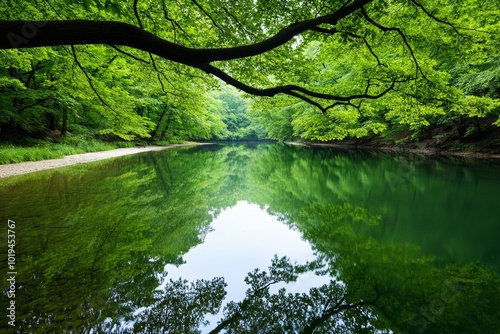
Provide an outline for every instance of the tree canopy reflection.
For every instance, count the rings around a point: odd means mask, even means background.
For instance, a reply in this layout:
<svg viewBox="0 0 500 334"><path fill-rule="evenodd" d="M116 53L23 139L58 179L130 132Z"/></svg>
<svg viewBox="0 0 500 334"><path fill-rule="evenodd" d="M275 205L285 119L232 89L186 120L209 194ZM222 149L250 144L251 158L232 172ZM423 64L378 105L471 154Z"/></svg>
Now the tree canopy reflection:
<svg viewBox="0 0 500 334"><path fill-rule="evenodd" d="M359 163L356 156L276 146L216 146L209 148L170 151L122 159L26 178L0 188L0 198L15 194L0 210L1 218L9 216L19 222L20 269L18 291L20 332L198 333L202 330L214 333L370 333L374 332L415 333L495 333L500 326L500 297L498 272L494 262L451 261L413 243L380 237L396 226L386 217L396 217L389 207L373 205L381 202L381 195L411 197L413 192L425 192L424 188L406 188L394 194L386 178L373 178L379 169L397 173L397 162L383 157L373 157L372 164ZM238 199L245 199L259 205L302 234L314 247L318 259L309 263L297 264L276 256L267 270L257 268L244 279L248 287L244 298L223 305L226 283L222 277L196 281L170 280L164 270L165 264L182 263L182 255L201 242L210 229L209 224L223 209L234 205ZM270 289L280 282L292 282L303 272L331 277L329 283L313 288L307 293L289 293L284 287L276 293ZM415 172L408 176L409 182L422 183L421 162L410 161ZM218 323L206 324L205 315L218 313L222 308L223 314ZM371 193L372 203L364 193L356 197L356 189L365 189ZM44 205L25 205L27 199Z"/></svg>

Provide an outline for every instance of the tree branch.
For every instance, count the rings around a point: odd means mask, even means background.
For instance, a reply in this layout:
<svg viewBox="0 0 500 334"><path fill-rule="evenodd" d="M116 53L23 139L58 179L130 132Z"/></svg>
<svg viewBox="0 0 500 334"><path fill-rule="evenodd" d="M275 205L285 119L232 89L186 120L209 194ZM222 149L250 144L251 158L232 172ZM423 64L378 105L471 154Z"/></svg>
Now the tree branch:
<svg viewBox="0 0 500 334"><path fill-rule="evenodd" d="M389 86L379 94L373 95L368 94L368 91L370 84L363 94L355 94L347 96L342 96L315 92L296 85L287 85L270 88L261 89L250 86L236 79L212 65L208 65L202 69L208 74L212 74L225 82L247 93L255 96L272 97L278 94L283 94L295 97L315 106L324 113L328 110L338 105L353 105L349 102L356 99L377 99L385 95L392 90L393 90L396 83L409 81L407 80L393 80ZM337 102L325 108L311 98L317 98L327 100L334 100Z"/></svg>
<svg viewBox="0 0 500 334"><path fill-rule="evenodd" d="M52 98L52 96L50 95L45 98L43 98L35 99L37 100L33 103L20 108L18 108L17 113L18 115L25 110L40 104L42 104Z"/></svg>
<svg viewBox="0 0 500 334"><path fill-rule="evenodd" d="M254 34L253 34L247 30L245 26L241 23L239 19L225 7L223 6L222 8L226 14L227 15L231 17L242 30L243 31L250 37L254 37Z"/></svg>
<svg viewBox="0 0 500 334"><path fill-rule="evenodd" d="M133 7L134 13L138 22L140 28L143 29L144 29L144 28L141 21L138 11L137 7L138 3L138 0L134 0Z"/></svg>
<svg viewBox="0 0 500 334"><path fill-rule="evenodd" d="M138 61L144 63L149 64L149 62L133 55L132 54L127 52L120 49L115 45L108 45L113 48L117 51Z"/></svg>
<svg viewBox="0 0 500 334"><path fill-rule="evenodd" d="M162 10L164 14L164 18L170 22L172 26L172 28L174 32L174 42L176 41L177 31L176 32L176 27L180 29L184 34L187 38L188 36L188 35L184 29L176 21L169 17L168 10L164 1L162 1Z"/></svg>
<svg viewBox="0 0 500 334"><path fill-rule="evenodd" d="M156 71L158 80L160 84L162 90L165 95L167 95L164 85L161 79L162 75L168 83L169 82L173 87L173 85L168 79L165 74L161 72L158 68L151 52L148 52L151 62L155 71ZM135 15L141 29L144 29L137 8L138 0L134 0L134 2L133 6Z"/></svg>
<svg viewBox="0 0 500 334"><path fill-rule="evenodd" d="M225 34L224 30L219 26L211 15L195 0L190 0L211 20L213 25L219 29L223 35Z"/></svg>
<svg viewBox="0 0 500 334"><path fill-rule="evenodd" d="M362 98L367 96L361 95L356 95L349 97L344 97L314 92L298 86L291 85L265 89L256 89L240 82L210 64L215 61L224 61L255 56L272 50L292 40L295 36L312 29L322 24L334 25L343 18L362 8L374 0L358 0L348 1L339 9L326 15L292 24L267 39L257 43L228 48L199 49L186 47L160 38L142 29L142 25L137 8L138 0L134 0L134 12L140 26L138 27L125 23L113 21L72 20L62 21L35 22L17 21L0 21L0 49L41 47L47 46L71 45L75 61L86 76L92 88L103 104L107 105L97 92L90 78L78 61L73 45L86 44L124 45L148 52L154 67L158 71L151 53L166 59L200 69L207 73L212 74L250 94L261 96L272 96L281 93L296 97L325 111L319 104L310 98L315 98L342 101L349 101L354 98Z"/></svg>
<svg viewBox="0 0 500 334"><path fill-rule="evenodd" d="M226 327L230 324L231 324L241 319L243 317L242 316L240 312L235 312L235 313L226 319L224 320L211 331L210 330L209 334L217 334L219 333Z"/></svg>
<svg viewBox="0 0 500 334"><path fill-rule="evenodd" d="M415 0L410 0L415 6L419 8L428 16L437 22L447 25L453 29L459 36L464 37L458 30L456 26L449 22L443 20L430 13L423 5L419 3Z"/></svg>
<svg viewBox="0 0 500 334"><path fill-rule="evenodd" d="M417 60L413 50L408 41L405 34L403 33L401 29L393 27L386 27L377 22L370 17L368 15L364 8L361 8L361 11L364 17L368 22L384 32L390 31L394 31L398 33L402 39L404 44L409 51L413 60L414 64L415 64L417 76L419 72L427 81L430 81L423 72Z"/></svg>
<svg viewBox="0 0 500 334"><path fill-rule="evenodd" d="M91 78L78 60L76 52L74 45L71 45L71 48L74 60L77 65L84 74L85 75L90 86L93 91L101 102L101 103L107 107L111 110L114 111L112 107L107 104L98 92L94 86Z"/></svg>
<svg viewBox="0 0 500 334"><path fill-rule="evenodd" d="M253 44L228 48L196 49L187 47L164 40L135 26L126 23L110 21L75 20L42 22L38 21L29 22L23 21L0 21L0 49L21 48L27 48L45 46L74 45L83 44L102 44L125 45L152 53L169 60L198 68L203 65L215 61L224 61L255 56L272 50L288 42L298 35L320 24L329 24L334 25L341 19L351 14L374 0L357 0L331 14L293 24L283 29L278 33L263 41ZM27 25L36 29L36 33L32 33L29 39L22 37Z"/></svg>
<svg viewBox="0 0 500 334"><path fill-rule="evenodd" d="M381 62L379 58L376 54L366 38L364 36L358 35L357 34L346 31L341 31L334 28L333 29L329 29L321 27L315 27L310 30L317 32L332 35L339 33L344 34L353 38L359 39L363 40L370 53L373 55L377 62L380 67L385 66Z"/></svg>

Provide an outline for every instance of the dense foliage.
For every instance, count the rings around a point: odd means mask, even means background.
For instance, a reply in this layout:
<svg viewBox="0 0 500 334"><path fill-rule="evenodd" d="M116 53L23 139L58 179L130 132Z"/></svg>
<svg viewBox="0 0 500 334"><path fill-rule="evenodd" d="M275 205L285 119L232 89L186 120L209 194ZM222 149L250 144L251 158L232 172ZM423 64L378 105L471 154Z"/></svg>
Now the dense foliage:
<svg viewBox="0 0 500 334"><path fill-rule="evenodd" d="M478 117L498 125L500 99L500 4L496 1L463 1L451 0L429 1L404 0L296 1L211 0L187 1L102 1L94 0L57 2L8 0L2 11L0 27L4 33L0 54L0 138L4 140L71 133L97 134L106 138L205 139L295 139L325 141L407 130L417 131L430 125L452 126L464 137L476 130ZM92 28L96 21L128 23L131 33L149 32L170 43L160 50L161 44L137 48L120 45L103 45L97 37L106 31L97 31L96 38L81 42L76 35L74 47L42 33L56 24L46 24L45 20L67 21L73 19L83 20L74 32L83 27ZM223 86L214 76L250 95L272 97L246 100L235 90ZM37 24L24 24L21 31L10 30L9 20L39 20ZM57 46L30 48L39 45ZM251 117L245 113L250 107Z"/></svg>
<svg viewBox="0 0 500 334"><path fill-rule="evenodd" d="M253 106L252 113L266 128L272 138L283 140L295 139L325 141L348 138L358 138L376 134L390 135L396 131L412 130L416 132L430 126L446 125L462 132L462 137L473 131L479 118L489 118L489 123L497 122L500 111L499 40L500 27L498 17L500 8L498 2L481 2L427 1L423 2L428 12L411 5L412 1L385 1L383 5L367 6L367 16L374 22L353 19L337 28L338 37L329 39L310 36L304 39L303 46L297 56L307 60L298 73L299 80L320 91L333 87L338 95L349 95L373 92L372 95L383 94L377 98L357 99L334 102L335 107L322 112L310 104L300 103L289 97L271 100L261 100ZM385 91L392 83L393 89Z"/></svg>
<svg viewBox="0 0 500 334"><path fill-rule="evenodd" d="M200 78L194 71L133 50L125 50L99 45L89 45L72 47L66 46L31 49L0 50L0 139L35 143L25 138L55 137L69 133L79 135L96 135L105 139L121 138L128 140L140 138L151 138L159 140L212 139L258 139L266 136L260 128L252 127L246 112L248 104L235 89L223 86L207 77ZM132 3L129 4L130 13L117 5L101 6L100 2L68 5L43 3L35 4L25 1L10 4L9 8L3 9L2 19L53 19L70 18L115 19L134 22ZM140 11L152 20L148 13L155 11L144 8ZM171 38L176 34L175 29L166 37ZM152 23L146 20L144 24Z"/></svg>

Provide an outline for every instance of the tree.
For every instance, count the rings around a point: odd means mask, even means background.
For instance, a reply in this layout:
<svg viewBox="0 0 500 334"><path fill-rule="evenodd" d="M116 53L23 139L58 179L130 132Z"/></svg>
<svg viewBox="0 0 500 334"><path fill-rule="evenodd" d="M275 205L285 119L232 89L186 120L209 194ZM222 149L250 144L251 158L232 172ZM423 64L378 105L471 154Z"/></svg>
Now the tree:
<svg viewBox="0 0 500 334"><path fill-rule="evenodd" d="M215 134L214 139L231 140L251 140L266 139L267 135L264 129L256 124L249 116L248 112L249 106L249 100L244 98L234 87L221 83L219 90L208 91L205 95L208 102L209 100L209 112L220 117L226 128L219 134Z"/></svg>
<svg viewBox="0 0 500 334"><path fill-rule="evenodd" d="M201 31L206 28L210 32L207 40L201 36L196 42L210 45L213 37L218 44L222 37L228 37L229 43L236 43L242 46L226 47L227 43L221 43L220 47L191 47L162 38L173 34L161 33L155 35L143 29L141 14L152 16L153 7L162 5L155 14L163 10L164 21L158 24L170 22L173 28L188 34L176 19L170 16L170 3L153 3L151 7L140 11L147 5L134 1L134 8L118 8L116 3L110 2L105 9L131 20L133 11L139 26L126 22L69 19L57 21L0 21L0 48L28 48L46 46L87 44L102 44L127 46L148 52L169 60L195 68L212 75L250 94L260 96L290 95L315 106L325 112L337 106L348 106L361 109L361 101L379 99L390 93L403 91L410 82L418 87L431 86L441 86L447 82L435 76L435 66L431 57L416 53L421 46L413 28L424 23L431 26L430 32L441 31L433 47L444 44L443 39L453 34L460 44L468 46L470 40L481 39L471 26L476 20L461 16L453 22L447 20L451 15L449 6L455 11L459 6L466 7L458 12L484 9L487 16L481 19L490 24L496 5L485 3L475 6L470 1L464 6L462 2L449 1L435 4L423 4L415 0L400 1L357 0L333 3L320 1L304 6L302 2L292 1L285 5L263 2L241 1L235 6L224 0L212 2L193 1L193 6L180 6L191 15L190 20L199 19ZM238 78L243 72L273 69L272 60L281 61L289 57L290 68L299 70L298 74L288 76L300 80L305 62L300 59L301 53L314 40L324 40L329 50L340 49L342 45L363 44L365 51L358 54L358 60L366 54L374 63L372 76L357 82L357 87L348 92L334 88L339 94L315 87L308 82L303 85L293 84L276 85L270 88L260 88L245 83ZM268 53L270 58L257 65L254 57ZM250 24L249 19L261 14L262 22ZM228 32L230 25L240 27L234 32ZM252 79L263 75L254 73L246 76ZM490 31L480 33L494 33L499 27L492 27ZM388 64L384 61L388 57L393 57L394 61ZM219 63L242 59L229 65ZM99 2L90 2L86 5L99 6ZM287 64L280 65L273 65L286 70ZM320 104L320 100L330 101L328 105ZM157 18L153 17L150 24L157 24ZM406 92L407 98L416 92ZM228 23L222 23L222 18L227 19ZM384 47L388 47L386 52L381 51ZM442 10L443 3L448 7ZM449 16L441 17L442 12Z"/></svg>
<svg viewBox="0 0 500 334"><path fill-rule="evenodd" d="M22 5L12 2L0 24L0 49L17 49L20 54L33 47L51 46L79 71L79 80L88 83L77 88L85 91L85 101L70 105L66 96L53 112L45 111L49 120L71 125L71 115L87 113L97 115L98 131L127 139L151 136L159 138L225 138L220 114L207 112L215 107L201 92L212 90L217 83L214 76L252 96L274 98L251 101L251 135L262 133L255 124L265 128L272 138L282 140L292 139L326 141L377 135L397 130L418 131L432 124L454 125L462 138L471 132L471 118L487 118L489 123L499 125L498 70L500 24L497 19L499 8L496 2L457 1L381 0L316 1L305 4L301 1L195 0L183 3L170 0L138 1L126 5L116 0L79 2L70 0L63 4L42 4L38 9L23 1ZM42 100L49 95L41 90L16 107L27 108L36 116L53 101ZM21 94L20 85L14 86L11 76L7 75L2 90L10 90L5 99L11 101ZM22 83L32 82L31 74L38 63L33 62L22 77ZM110 77L108 67L114 68L120 75ZM30 123L21 117L20 126ZM153 98L154 103L142 103L148 98ZM81 95L72 91L69 97ZM248 134L244 130L236 138Z"/></svg>

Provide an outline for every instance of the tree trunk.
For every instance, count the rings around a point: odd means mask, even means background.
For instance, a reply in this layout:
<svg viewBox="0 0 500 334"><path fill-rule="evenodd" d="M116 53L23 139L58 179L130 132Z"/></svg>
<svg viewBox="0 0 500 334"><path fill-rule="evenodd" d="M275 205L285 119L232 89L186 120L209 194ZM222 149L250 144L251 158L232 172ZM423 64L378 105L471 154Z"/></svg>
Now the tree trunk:
<svg viewBox="0 0 500 334"><path fill-rule="evenodd" d="M68 121L67 123L68 117L68 113L66 108L63 108L62 120L61 133L62 136L66 135L67 131Z"/></svg>
<svg viewBox="0 0 500 334"><path fill-rule="evenodd" d="M151 133L151 137L155 137L155 136L157 133L161 124L162 120L168 109L168 107L164 107L162 112L154 130Z"/></svg>
<svg viewBox="0 0 500 334"><path fill-rule="evenodd" d="M166 126L165 127L160 136L160 139L163 139L165 137L166 133L167 132L171 122L173 111L172 109L167 120Z"/></svg>
<svg viewBox="0 0 500 334"><path fill-rule="evenodd" d="M56 130L55 118L53 114L49 113L46 114L46 115L48 123L48 129L52 131Z"/></svg>

